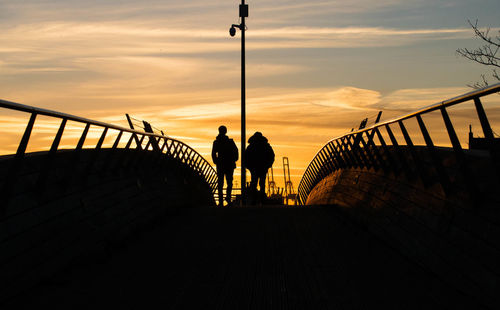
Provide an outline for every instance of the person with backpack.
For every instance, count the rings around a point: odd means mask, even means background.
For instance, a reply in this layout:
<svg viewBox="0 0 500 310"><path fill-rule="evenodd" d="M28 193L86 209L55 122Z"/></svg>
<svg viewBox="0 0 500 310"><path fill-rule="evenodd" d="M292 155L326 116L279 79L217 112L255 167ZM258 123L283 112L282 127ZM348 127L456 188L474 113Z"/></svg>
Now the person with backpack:
<svg viewBox="0 0 500 310"><path fill-rule="evenodd" d="M249 144L245 151L245 166L251 173L250 191L252 196L252 204L255 204L257 199L261 203L266 196L265 191L266 176L269 168L272 167L275 157L274 151L268 142L267 138L263 136L261 132L257 132L249 138L248 142ZM258 182L260 191L257 193L257 184Z"/></svg>
<svg viewBox="0 0 500 310"><path fill-rule="evenodd" d="M231 139L226 135L227 131L227 127L223 125L218 128L219 134L213 143L212 152L212 159L216 167L218 179L218 192L219 206L223 206L224 195L223 194L224 176L227 184L226 197L226 202L231 206L231 197L233 176L234 170L236 167L236 162L239 157L238 149L233 139Z"/></svg>

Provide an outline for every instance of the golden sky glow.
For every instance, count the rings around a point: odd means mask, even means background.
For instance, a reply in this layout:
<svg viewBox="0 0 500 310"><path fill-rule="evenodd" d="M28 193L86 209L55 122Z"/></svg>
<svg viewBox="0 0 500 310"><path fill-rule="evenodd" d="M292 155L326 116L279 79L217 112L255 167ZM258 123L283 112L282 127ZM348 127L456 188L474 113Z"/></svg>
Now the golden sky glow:
<svg viewBox="0 0 500 310"><path fill-rule="evenodd" d="M387 119L468 91L466 84L474 82L487 69L465 61L455 54L456 48L478 45L465 20L478 18L481 24L498 29L499 1L441 1L365 0L339 1L249 0L250 10L247 37L247 137L259 130L268 137L276 152L275 175L282 186L282 156L289 156L295 187L308 163L325 142L357 126L364 117L374 117L379 110L384 110L383 118ZM237 1L166 0L62 1L14 1L0 0L0 98L126 126L125 113L147 120L167 134L188 143L208 159L211 145L220 124L225 124L239 146L240 126L240 99L239 34L234 38L229 37L228 27L238 21ZM28 118L25 114L0 111L1 132L0 153L14 152ZM38 120L29 150L47 149L59 125L48 118ZM471 105L452 112L462 139L466 138L469 122L479 131L476 120L469 121ZM489 96L486 107L496 132L500 131L499 96ZM84 127L69 123L61 147L71 147ZM438 117L428 116L429 126L435 128L437 144L447 145ZM100 132L95 132L89 145L96 142Z"/></svg>

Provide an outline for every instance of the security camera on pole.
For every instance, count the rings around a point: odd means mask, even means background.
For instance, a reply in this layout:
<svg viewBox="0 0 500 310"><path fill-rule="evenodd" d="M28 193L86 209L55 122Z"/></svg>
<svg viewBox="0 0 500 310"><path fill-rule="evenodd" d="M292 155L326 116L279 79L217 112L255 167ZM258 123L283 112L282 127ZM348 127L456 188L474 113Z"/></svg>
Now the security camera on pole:
<svg viewBox="0 0 500 310"><path fill-rule="evenodd" d="M236 28L240 29L242 34L241 45L241 201L242 205L246 205L246 180L245 159L244 154L245 150L246 136L246 122L245 117L246 113L245 108L246 95L245 76L245 32L246 28L245 23L245 18L248 17L248 6L245 2L245 0L243 0L239 7L239 16L241 19L241 25L233 24L229 30L230 35L233 37L236 33Z"/></svg>

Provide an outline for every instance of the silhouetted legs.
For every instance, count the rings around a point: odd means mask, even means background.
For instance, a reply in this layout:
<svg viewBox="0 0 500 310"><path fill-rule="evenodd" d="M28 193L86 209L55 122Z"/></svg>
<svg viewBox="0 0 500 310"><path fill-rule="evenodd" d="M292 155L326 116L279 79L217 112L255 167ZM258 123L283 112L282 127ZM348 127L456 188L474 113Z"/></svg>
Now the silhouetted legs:
<svg viewBox="0 0 500 310"><path fill-rule="evenodd" d="M223 169L217 168L218 184L218 188L219 206L223 206L224 194L223 196L224 177L226 180L227 185L226 196L226 200L228 204L231 203L232 184L233 180L233 175L234 169Z"/></svg>
<svg viewBox="0 0 500 310"><path fill-rule="evenodd" d="M229 205L231 202L232 185L233 179L233 174L234 170L232 169L226 173L226 181L227 185L226 194L226 200Z"/></svg>
<svg viewBox="0 0 500 310"><path fill-rule="evenodd" d="M250 189L252 197L252 204L255 204L257 200L258 202L262 203L266 196L265 192L265 188L267 171L261 172L255 171L251 171L251 176ZM259 184L259 191L257 191L257 184Z"/></svg>

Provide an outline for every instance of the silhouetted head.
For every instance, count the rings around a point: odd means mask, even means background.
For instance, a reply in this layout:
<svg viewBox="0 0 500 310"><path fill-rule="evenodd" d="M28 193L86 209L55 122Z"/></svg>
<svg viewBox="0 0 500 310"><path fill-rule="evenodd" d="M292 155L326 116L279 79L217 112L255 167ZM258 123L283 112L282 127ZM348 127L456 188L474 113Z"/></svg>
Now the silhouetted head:
<svg viewBox="0 0 500 310"><path fill-rule="evenodd" d="M218 128L219 134L224 135L227 133L227 129L226 126L222 125Z"/></svg>
<svg viewBox="0 0 500 310"><path fill-rule="evenodd" d="M264 143L268 141L267 138L264 137L261 132L256 132L248 139L248 143L253 143L264 142Z"/></svg>

